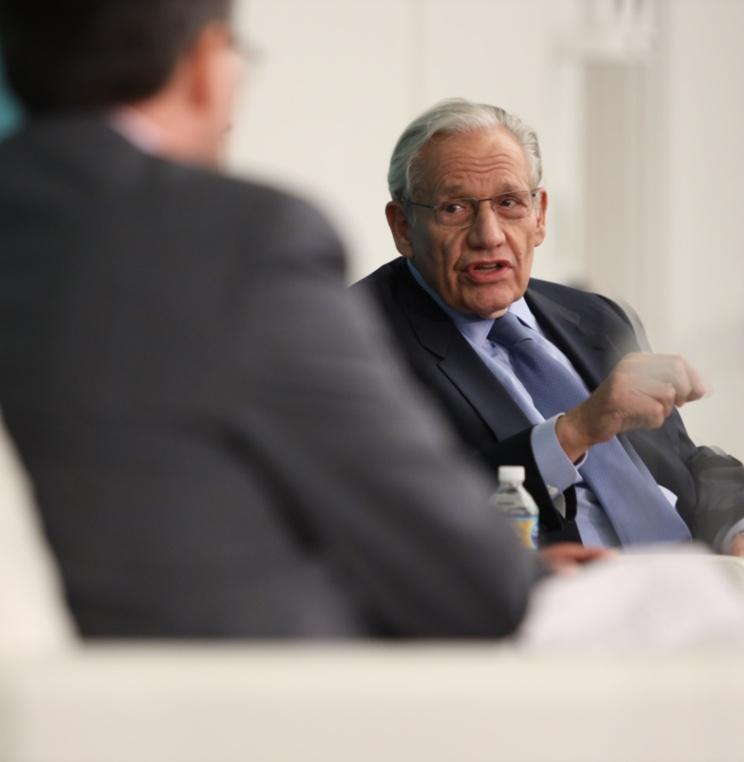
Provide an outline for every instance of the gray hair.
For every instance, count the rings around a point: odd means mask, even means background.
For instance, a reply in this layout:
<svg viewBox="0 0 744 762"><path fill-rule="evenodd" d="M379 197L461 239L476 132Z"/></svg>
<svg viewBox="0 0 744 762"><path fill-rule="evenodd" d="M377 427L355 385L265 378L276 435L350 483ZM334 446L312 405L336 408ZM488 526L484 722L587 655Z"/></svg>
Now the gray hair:
<svg viewBox="0 0 744 762"><path fill-rule="evenodd" d="M388 174L388 186L393 199L400 202L409 198L416 179L415 174L417 160L423 147L437 134L454 134L487 129L503 126L513 134L523 149L530 166L531 182L534 189L542 180L542 163L537 133L517 117L496 106L472 102L464 99L454 98L439 102L412 122L401 135L392 153Z"/></svg>

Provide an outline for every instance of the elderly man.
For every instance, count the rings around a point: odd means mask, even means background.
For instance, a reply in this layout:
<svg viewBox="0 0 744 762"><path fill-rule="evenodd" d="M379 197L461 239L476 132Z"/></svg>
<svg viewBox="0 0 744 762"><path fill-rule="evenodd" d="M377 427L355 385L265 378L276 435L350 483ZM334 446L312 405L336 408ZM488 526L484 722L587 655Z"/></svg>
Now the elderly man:
<svg viewBox="0 0 744 762"><path fill-rule="evenodd" d="M414 372L445 410L467 447L494 470L501 464L523 464L527 471L527 485L539 504L542 539L547 543L578 536L585 544L611 546L703 539L722 552L744 554L744 469L736 459L693 445L675 408L704 395L705 387L695 370L680 357L642 353L629 319L618 306L603 297L531 278L534 250L545 238L548 194L541 184L541 158L536 134L517 117L493 106L452 99L441 103L415 120L403 133L393 152L389 173L390 200L385 213L400 257L380 268L357 286L374 294Z"/></svg>
<svg viewBox="0 0 744 762"><path fill-rule="evenodd" d="M354 300L343 285L343 252L329 224L308 205L276 190L223 177L215 171L242 63L230 30L230 0L83 0L45 5L43 19L27 0L0 0L0 38L10 83L29 115L25 127L0 145L0 396L4 416L32 478L47 533L60 565L70 606L85 636L214 637L495 636L512 632L523 615L532 584L543 572L534 554L522 553L506 522L488 504L491 482L458 459L458 448L436 416L421 406L386 351L371 314Z"/></svg>

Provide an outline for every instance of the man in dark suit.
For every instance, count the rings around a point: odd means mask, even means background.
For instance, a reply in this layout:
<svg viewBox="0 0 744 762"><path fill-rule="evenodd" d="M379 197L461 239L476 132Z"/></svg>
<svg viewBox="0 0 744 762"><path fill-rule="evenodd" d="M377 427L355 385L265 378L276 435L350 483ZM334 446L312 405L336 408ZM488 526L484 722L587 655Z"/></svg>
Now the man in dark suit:
<svg viewBox="0 0 744 762"><path fill-rule="evenodd" d="M403 255L365 278L356 289L370 292L378 302L410 366L451 420L469 450L494 470L507 463L526 466L527 486L539 503L543 541L580 537L587 544L610 546L703 539L722 552L744 554L744 470L736 459L692 444L674 407L701 397L706 389L696 372L682 358L641 353L638 338L625 312L606 298L530 278L534 250L545 236L547 193L541 186L541 160L536 134L515 116L493 106L456 100L442 102L414 121L402 134L391 159L389 182L392 198L385 210L398 252Z"/></svg>
<svg viewBox="0 0 744 762"><path fill-rule="evenodd" d="M343 253L326 221L303 202L270 188L226 178L211 169L220 153L241 62L230 33L229 0L92 0L47 5L41 20L27 0L0 0L0 44L6 55L8 79L29 116L23 129L0 145L0 406L34 484L46 530L62 571L69 603L84 636L212 637L497 636L513 631L524 613L529 589L543 571L535 556L520 550L506 522L487 505L492 483L463 461L443 422L420 404L389 354L371 313L343 287Z"/></svg>

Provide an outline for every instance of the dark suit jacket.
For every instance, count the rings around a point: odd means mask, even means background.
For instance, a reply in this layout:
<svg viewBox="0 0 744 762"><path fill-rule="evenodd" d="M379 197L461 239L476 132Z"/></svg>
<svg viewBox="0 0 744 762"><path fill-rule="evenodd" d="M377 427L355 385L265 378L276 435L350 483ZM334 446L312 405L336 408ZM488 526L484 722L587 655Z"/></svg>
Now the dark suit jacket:
<svg viewBox="0 0 744 762"><path fill-rule="evenodd" d="M95 118L62 118L34 124L0 146L0 405L33 482L49 539L60 563L70 605L85 636L238 637L398 635L415 636L482 636L508 634L518 624L539 565L518 547L505 522L486 506L492 482L458 460L457 446L435 414L423 408L385 347L372 313L343 288L343 256L338 240L323 218L301 201L267 188L214 175L143 154Z"/></svg>
<svg viewBox="0 0 744 762"><path fill-rule="evenodd" d="M567 494L568 511L566 520L555 509L537 469L530 445L531 424L444 312L414 281L403 257L396 258L361 281L353 289L370 292L380 306L397 343L417 376L448 416L469 451L496 471L499 465L522 464L527 468L526 486L539 503L542 528L548 541L578 538L575 525L575 499L572 488ZM694 447L676 410L659 430L632 432L628 437L658 482L678 495L678 510L696 537L712 543L722 530L744 517L744 470L738 460L706 448ZM608 375L625 353L639 350L638 339L627 316L617 305L604 297L532 278L525 298L546 335L567 355L591 390Z"/></svg>

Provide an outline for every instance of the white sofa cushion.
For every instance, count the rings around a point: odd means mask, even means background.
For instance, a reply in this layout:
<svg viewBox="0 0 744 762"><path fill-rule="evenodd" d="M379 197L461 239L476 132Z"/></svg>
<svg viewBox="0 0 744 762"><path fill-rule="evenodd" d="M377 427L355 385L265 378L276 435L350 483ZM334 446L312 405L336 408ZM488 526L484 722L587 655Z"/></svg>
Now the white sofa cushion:
<svg viewBox="0 0 744 762"><path fill-rule="evenodd" d="M741 762L741 711L744 704L744 650L740 647L592 652L568 649L525 652L503 645L273 645L184 647L164 643L158 646L87 646L64 658L49 657L0 667L0 758L5 762L355 762Z"/></svg>
<svg viewBox="0 0 744 762"><path fill-rule="evenodd" d="M4 427L0 424L0 657L24 653L38 653L70 648L74 638L73 626L61 593L61 586L56 566L44 541L31 495L31 489Z"/></svg>

